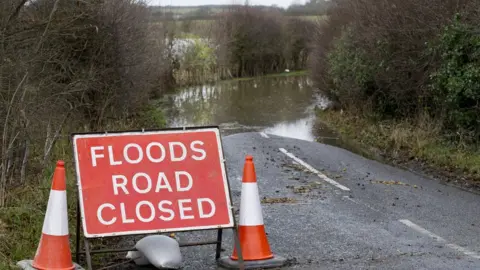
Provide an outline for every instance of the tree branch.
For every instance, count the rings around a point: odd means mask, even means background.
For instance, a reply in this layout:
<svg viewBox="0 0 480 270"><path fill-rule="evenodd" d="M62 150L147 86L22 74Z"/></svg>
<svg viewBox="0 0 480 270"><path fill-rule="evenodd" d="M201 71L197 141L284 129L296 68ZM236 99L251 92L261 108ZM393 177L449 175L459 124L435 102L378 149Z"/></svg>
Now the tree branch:
<svg viewBox="0 0 480 270"><path fill-rule="evenodd" d="M13 19L17 17L20 12L21 8L25 5L28 0L22 0L18 5L14 11L8 18L6 22L4 28L3 26L2 32L5 32L9 24Z"/></svg>

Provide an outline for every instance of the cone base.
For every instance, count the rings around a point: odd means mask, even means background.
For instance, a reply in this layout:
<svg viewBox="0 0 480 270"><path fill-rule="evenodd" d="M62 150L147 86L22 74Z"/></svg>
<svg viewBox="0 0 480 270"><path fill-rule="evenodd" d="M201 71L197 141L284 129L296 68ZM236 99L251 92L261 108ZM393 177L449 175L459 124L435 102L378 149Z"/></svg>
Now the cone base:
<svg viewBox="0 0 480 270"><path fill-rule="evenodd" d="M60 267L58 268L46 267L39 265L34 264L36 263L32 263L32 267L37 270L71 270L75 269L75 265L71 264L73 265L70 267Z"/></svg>
<svg viewBox="0 0 480 270"><path fill-rule="evenodd" d="M16 264L20 269L27 270L38 270L38 269L33 267L33 260L24 260L17 262L17 264ZM84 268L76 263L74 263L75 268L73 269L78 270L85 270Z"/></svg>
<svg viewBox="0 0 480 270"><path fill-rule="evenodd" d="M37 254L36 254L32 264L33 267L40 270L71 270L75 268L75 266L72 261L71 253L69 243L69 235L61 236L53 236L45 234L42 234L37 250Z"/></svg>
<svg viewBox="0 0 480 270"><path fill-rule="evenodd" d="M254 259L244 258L244 261L254 261L265 260L273 258L274 256L272 253L271 255L267 255L262 257L257 257ZM235 260L233 261L239 260L239 259L237 255L232 255L231 254L230 259Z"/></svg>
<svg viewBox="0 0 480 270"><path fill-rule="evenodd" d="M270 259L274 256L271 250L266 234L264 225L259 225L257 226L239 226L238 231L239 240L240 240L243 258L246 261L250 261ZM233 260L238 260L238 256L237 251L235 246L233 252L230 258Z"/></svg>
<svg viewBox="0 0 480 270"><path fill-rule="evenodd" d="M284 266L286 262L286 258L282 257L283 256L274 255L273 258L264 260L246 261L244 261L245 270L246 269L257 269L261 268L262 269L275 268ZM239 265L240 265L238 260L232 260L230 256L227 256L220 258L217 262L218 265L224 268L229 269L239 269Z"/></svg>

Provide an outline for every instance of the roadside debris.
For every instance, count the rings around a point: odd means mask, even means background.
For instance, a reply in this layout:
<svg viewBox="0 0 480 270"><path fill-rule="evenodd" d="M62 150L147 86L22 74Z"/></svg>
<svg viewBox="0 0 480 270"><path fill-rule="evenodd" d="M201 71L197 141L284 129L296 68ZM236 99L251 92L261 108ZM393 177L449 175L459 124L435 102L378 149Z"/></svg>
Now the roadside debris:
<svg viewBox="0 0 480 270"><path fill-rule="evenodd" d="M369 181L372 183L378 183L388 185L395 185L410 186L410 184L401 182L402 181L390 181L378 180L376 181Z"/></svg>
<svg viewBox="0 0 480 270"><path fill-rule="evenodd" d="M292 189L294 193L301 194L308 193L313 190L315 189L319 189L324 186L323 185L321 182L317 181L313 182L311 182L306 185L296 186L289 185L285 187L291 189Z"/></svg>
<svg viewBox="0 0 480 270"><path fill-rule="evenodd" d="M323 185L321 182L317 181L313 182L312 181L309 185L314 188L319 188L320 186L324 186Z"/></svg>
<svg viewBox="0 0 480 270"><path fill-rule="evenodd" d="M268 203L272 204L277 203L295 203L298 201L294 198L283 197L279 198L270 198L264 197L261 201L261 203Z"/></svg>
<svg viewBox="0 0 480 270"><path fill-rule="evenodd" d="M293 192L296 193L307 193L311 191L311 188L308 186L297 186L299 187L291 186L287 186L287 188L289 188L293 189Z"/></svg>
<svg viewBox="0 0 480 270"><path fill-rule="evenodd" d="M375 181L371 180L370 183L374 184L377 183L387 185L396 185L407 186L411 186L416 189L419 187L416 185L411 185L407 183L404 183L400 181L389 181L379 180ZM420 188L422 188L421 186Z"/></svg>
<svg viewBox="0 0 480 270"><path fill-rule="evenodd" d="M287 172L291 170L305 172L305 173L312 174L312 172L303 166L297 163L284 163L283 166L285 168L284 171L288 171Z"/></svg>

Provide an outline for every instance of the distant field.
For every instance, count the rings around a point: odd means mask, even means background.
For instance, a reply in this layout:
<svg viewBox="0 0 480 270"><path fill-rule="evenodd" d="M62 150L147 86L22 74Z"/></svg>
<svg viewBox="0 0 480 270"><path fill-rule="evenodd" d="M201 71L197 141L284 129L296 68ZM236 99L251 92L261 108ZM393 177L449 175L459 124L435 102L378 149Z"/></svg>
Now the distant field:
<svg viewBox="0 0 480 270"><path fill-rule="evenodd" d="M196 11L200 10L200 7L171 7L168 6L164 7L152 7L152 11L155 12L171 12L174 14L183 14L192 13ZM222 8L212 7L214 8L209 8L208 10L213 13L217 13L222 11Z"/></svg>
<svg viewBox="0 0 480 270"><path fill-rule="evenodd" d="M306 16L287 16L290 17L295 17L307 20L314 21L320 20L324 20L328 17L325 15L321 15L317 16L313 15L308 15Z"/></svg>
<svg viewBox="0 0 480 270"><path fill-rule="evenodd" d="M153 13L158 12L167 12L171 13L175 15L186 15L193 14L198 13L196 14L206 13L212 15L225 11L229 10L228 9L233 7L234 6L221 5L217 6L213 5L206 5L204 6L168 6L152 6L151 8Z"/></svg>
<svg viewBox="0 0 480 270"><path fill-rule="evenodd" d="M174 21L176 21L180 24L185 21L189 21L192 24L211 24L212 22L215 18L205 18L203 19L178 19ZM327 19L327 16L323 15L321 16L285 16L288 18L298 18L306 20L313 21L323 20Z"/></svg>
<svg viewBox="0 0 480 270"><path fill-rule="evenodd" d="M176 19L181 19L185 20L191 17L195 20L198 20L202 18L209 19L220 13L225 12L233 8L243 7L241 5L205 5L201 6L152 6L150 7L153 13L160 14L167 14L171 16ZM282 12L286 12L285 10L277 7L254 5L256 9L276 11ZM301 15L301 14L297 16L289 13L283 13L289 17L292 16L306 18L314 20L322 16L308 15Z"/></svg>
<svg viewBox="0 0 480 270"><path fill-rule="evenodd" d="M171 21L175 21L176 26L180 28L187 23L189 23L191 27L192 26L202 26L206 27L212 25L214 22L214 20L207 19L204 19L200 20L173 20ZM160 24L163 22L153 22L153 24Z"/></svg>
<svg viewBox="0 0 480 270"><path fill-rule="evenodd" d="M176 32L176 36L180 38L206 37L210 36L215 20L211 19L207 19L205 20L174 20ZM154 21L153 24L160 24L163 22L158 22Z"/></svg>
<svg viewBox="0 0 480 270"><path fill-rule="evenodd" d="M212 28L215 22L215 19L182 19L178 20L171 20L175 22L175 26L177 33L178 37L183 37L185 38L197 36L198 37L202 37L209 36L212 30ZM286 18L299 18L304 20L313 21L321 21L325 20L328 16L286 16ZM155 24L162 22L153 22Z"/></svg>

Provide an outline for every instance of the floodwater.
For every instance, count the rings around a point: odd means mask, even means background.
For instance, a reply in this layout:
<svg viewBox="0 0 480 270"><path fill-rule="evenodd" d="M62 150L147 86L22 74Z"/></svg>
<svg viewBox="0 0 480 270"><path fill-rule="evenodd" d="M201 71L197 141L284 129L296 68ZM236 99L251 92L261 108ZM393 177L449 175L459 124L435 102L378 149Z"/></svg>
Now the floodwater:
<svg viewBox="0 0 480 270"><path fill-rule="evenodd" d="M208 85L188 87L167 96L166 101L168 109L167 114L170 127L218 125L223 135L253 131L311 141L320 141L336 145L337 136L319 123L315 117L315 106L322 108L328 105L328 100L314 90L307 76L278 76L276 77L262 77L245 80L222 81L214 84Z"/></svg>

